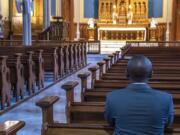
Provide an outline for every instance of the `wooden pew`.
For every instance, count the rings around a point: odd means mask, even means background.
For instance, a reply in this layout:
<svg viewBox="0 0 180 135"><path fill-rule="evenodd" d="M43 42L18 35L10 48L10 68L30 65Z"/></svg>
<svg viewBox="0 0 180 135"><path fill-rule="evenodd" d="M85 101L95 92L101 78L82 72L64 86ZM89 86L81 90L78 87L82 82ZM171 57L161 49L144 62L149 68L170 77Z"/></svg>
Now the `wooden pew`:
<svg viewBox="0 0 180 135"><path fill-rule="evenodd" d="M2 100L3 104L1 109L4 110L6 106L10 106L10 101L14 95L15 99L16 97L16 102L19 102L19 100L23 99L25 93L24 84L26 84L29 94L32 95L35 91L36 87L35 86L35 82L38 87L38 90L44 87L44 83L45 73L49 72L53 73L54 80L60 79L77 70L87 65L86 52L86 42L82 41L83 42L55 42L39 41L35 41L31 47L25 47L18 43L12 45L11 42L5 42L8 44L0 46L0 56L4 56L4 54L8 55L8 59L6 59L7 67L9 68L8 75L10 75L10 82L7 86L7 79L1 84L3 84L2 88L9 89L5 91L1 90L1 95L3 96ZM65 73L65 69L69 69L69 73ZM49 75L47 74L46 78ZM13 91L13 96L12 94Z"/></svg>
<svg viewBox="0 0 180 135"><path fill-rule="evenodd" d="M56 96L52 96L54 97L45 97L36 103L36 105L40 107L42 110L42 116L43 114L42 123L42 130L41 134L46 135L73 135L71 134L76 135L112 135L113 131L113 128L108 126L107 124L94 124L70 123L65 124L54 122L53 109L53 105L60 99ZM167 128L165 132L165 135L179 135L180 132L179 125L174 125L174 128Z"/></svg>
<svg viewBox="0 0 180 135"><path fill-rule="evenodd" d="M16 98L16 101L19 101L19 98L23 99L24 87L24 67L22 63L21 64L21 60L22 54L21 53L18 53L14 54L14 56L7 56L6 62L7 66L9 69L10 79L9 77L11 85L11 89L13 92Z"/></svg>
<svg viewBox="0 0 180 135"><path fill-rule="evenodd" d="M30 51L26 51L25 48L21 47L0 47L0 53L1 55L6 54L6 55L9 54L9 56L12 56L16 54L22 54L21 57L21 63L23 64L24 68L24 76L25 80L24 78L26 85L27 83L27 88L29 92L30 95L34 92L35 78L36 80L35 75L35 71L33 70L35 65L33 59L33 53L35 52ZM15 60L15 59L13 60L14 62ZM12 59L12 57L10 58Z"/></svg>
<svg viewBox="0 0 180 135"><path fill-rule="evenodd" d="M42 132L46 135L52 134L53 133L55 135L59 135L60 133L65 134L90 134L96 134L93 132L97 131L100 134L105 134L107 133L103 126L105 123L103 115L104 107L104 102L90 102L74 103L73 100L74 99L73 94L73 89L77 84L77 82L68 82L68 83L62 86L62 88L66 89L67 100L66 109L67 115L66 113L67 118L67 122L70 124L63 124L52 122L51 124L47 124L49 122L43 122L46 123L46 131L44 128ZM96 72L98 69L102 70L102 67L97 67L89 69L92 71L92 85L94 85L95 86L91 88L96 88ZM79 77L82 78L86 78L84 81L80 80L84 83L81 84L82 88L82 94L83 96L83 92L87 89L87 84L85 84L86 81L87 83L87 77L89 76L89 72L85 74L80 74ZM175 122L179 123L179 105L175 103L176 115ZM172 129L168 131L166 131L166 134L179 134L177 129L175 129L176 126L179 127L179 125L174 125L174 132ZM176 90L180 87L178 84L172 82L171 84L167 84L165 85L169 88L173 86L173 89ZM113 63L115 63L114 57L110 55L110 58L108 58L110 61L109 67L107 66L105 67L111 68ZM103 130L100 130L93 128L94 123L100 123L96 126L100 125ZM104 83L105 85L109 80L107 79L108 81L103 80L102 85ZM179 95L177 94L173 94L175 95L177 99L179 99ZM164 86L161 87L160 85L155 83L156 86L159 87L163 88ZM117 81L115 80L117 84L116 88L117 87L118 87L119 80ZM99 76L100 78L104 75L100 72L101 73ZM90 128L88 123L91 123L92 128L91 126ZM176 85L178 87L176 87L172 85ZM100 88L106 88L104 86ZM111 132L107 132L111 134L113 133ZM42 109L43 111L43 107L41 105ZM71 122L75 124L73 124L69 123ZM84 124L79 124L79 123L83 123ZM107 131L112 131L112 129L110 130ZM109 82L112 83L113 81ZM47 118L47 115L43 115L46 116ZM113 72L116 73L118 72ZM113 86L109 87L110 88Z"/></svg>
<svg viewBox="0 0 180 135"><path fill-rule="evenodd" d="M58 53L58 47L50 46L49 47L41 45L36 45L38 46L33 46L32 48L37 51L38 50L43 50L42 54L42 58L44 59L43 63L44 73L50 75L52 75L54 81L57 81L55 80L59 79L59 68Z"/></svg>
<svg viewBox="0 0 180 135"><path fill-rule="evenodd" d="M59 49L58 53L59 57L59 72L61 77L62 77L72 72L70 71L75 71L79 69L84 66L86 66L87 62L86 53L86 42L64 42L52 41L52 43L48 42L44 42L39 41L39 42L34 44L47 47L47 45L50 45L52 47L58 47Z"/></svg>
<svg viewBox="0 0 180 135"><path fill-rule="evenodd" d="M45 79L44 74L45 74L44 71L44 63L43 52L44 50L39 48L31 47L26 47L26 51L31 51L35 53L33 54L32 58L35 64L35 69L33 69L35 73L36 79L36 84L38 87L38 89L44 88L44 77Z"/></svg>
<svg viewBox="0 0 180 135"><path fill-rule="evenodd" d="M84 120L86 121L84 122L88 122L87 118L88 119L91 120L95 117L94 122L99 118L103 119L99 116L102 115L100 116L103 116L103 110L105 109L101 108L105 105L100 104L100 107L99 104L100 103L95 102L97 103L83 103L77 104L76 102L75 106L73 103L74 111L73 108L69 109L69 110L73 112L73 110L75 114L70 115L71 117L69 118L75 117L76 120L80 120L79 119L83 121ZM105 82L101 83L103 84L101 85L105 88L110 87L110 88L114 87L118 87L119 86L119 81L116 85L118 85L118 86L115 86L111 83L113 82L109 80ZM95 68L91 68L92 74L93 77L95 73L94 72L98 69L96 66ZM168 88L167 81L165 84L167 85L164 86L163 84L164 87L169 89L170 88L172 88L172 83L171 83ZM94 115L90 110L89 112L88 108L91 108L91 110L94 110ZM98 114L100 113L96 110L101 110L101 112L100 115L99 115ZM178 88L179 90L180 86L178 86L174 89ZM108 81L110 81L110 84L106 84L108 83ZM158 86L162 88L161 84ZM153 84L156 85L158 87L157 83ZM85 116L85 117L83 120L83 116ZM86 73L84 76L86 75L88 76ZM78 122L80 121L76 121L74 122ZM99 117L96 117L94 116L98 116ZM83 76L82 73L81 76ZM95 87L97 87L96 84ZM62 87L65 88L65 86ZM91 113L90 114L90 115L87 114ZM105 86L102 85L107 85ZM98 106L95 105L97 105L98 103ZM124 85L123 87L125 87ZM71 113L70 111L69 113ZM174 87L174 84L173 85ZM71 104L72 106L72 103ZM176 119L177 121L177 118Z"/></svg>
<svg viewBox="0 0 180 135"><path fill-rule="evenodd" d="M10 75L10 71L6 64L7 56L0 56L0 64L1 62L0 69L1 69L0 74L0 93L1 101L0 99L1 105L1 109L4 109L6 105L7 106L10 106L11 104L11 96L10 92L11 94L11 90Z"/></svg>
<svg viewBox="0 0 180 135"><path fill-rule="evenodd" d="M105 100L102 102L95 102L97 101L91 102L86 102L76 103L75 104L73 95L74 91L73 91L75 87L76 87L78 83L76 82L66 82L62 87L67 93L67 98L66 96L67 101L66 108L67 122L70 123L98 123L103 124L101 123L106 123L105 119L104 118L104 110ZM175 105L175 123L179 124L180 116L180 107L177 103L177 105ZM177 97L180 102L179 96L180 98L180 94L176 94ZM90 108L92 109L87 109Z"/></svg>

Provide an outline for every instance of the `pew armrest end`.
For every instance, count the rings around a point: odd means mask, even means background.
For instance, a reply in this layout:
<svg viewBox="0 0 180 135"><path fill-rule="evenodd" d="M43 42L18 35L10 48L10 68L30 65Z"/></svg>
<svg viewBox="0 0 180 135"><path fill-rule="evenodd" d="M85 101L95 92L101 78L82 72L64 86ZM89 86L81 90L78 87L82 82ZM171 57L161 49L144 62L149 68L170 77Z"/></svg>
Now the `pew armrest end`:
<svg viewBox="0 0 180 135"><path fill-rule="evenodd" d="M111 59L108 57L106 58L105 58L102 60L108 61Z"/></svg>
<svg viewBox="0 0 180 135"><path fill-rule="evenodd" d="M81 78L86 78L90 76L90 72L86 72L78 74L78 77Z"/></svg>
<svg viewBox="0 0 180 135"><path fill-rule="evenodd" d="M57 96L47 96L43 98L37 102L36 101L36 105L42 108L46 108L51 106L59 100L59 97Z"/></svg>
<svg viewBox="0 0 180 135"><path fill-rule="evenodd" d="M78 84L78 82L76 81L70 81L68 82L63 85L62 86L63 89L68 91L74 89Z"/></svg>
<svg viewBox="0 0 180 135"><path fill-rule="evenodd" d="M14 134L19 131L19 130L25 126L25 122L23 121L7 121L2 124L0 124L0 134L3 135L7 135Z"/></svg>
<svg viewBox="0 0 180 135"><path fill-rule="evenodd" d="M92 72L92 71L96 71L100 68L98 66L94 66L87 69Z"/></svg>
<svg viewBox="0 0 180 135"><path fill-rule="evenodd" d="M97 64L98 66L102 66L106 63L103 61L99 62Z"/></svg>

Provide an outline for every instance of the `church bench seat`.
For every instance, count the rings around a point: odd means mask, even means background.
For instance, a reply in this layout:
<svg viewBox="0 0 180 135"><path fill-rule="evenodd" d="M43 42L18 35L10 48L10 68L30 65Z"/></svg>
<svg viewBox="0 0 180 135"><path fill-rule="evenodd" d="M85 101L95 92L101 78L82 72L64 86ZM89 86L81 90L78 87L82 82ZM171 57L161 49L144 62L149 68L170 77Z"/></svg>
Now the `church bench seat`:
<svg viewBox="0 0 180 135"><path fill-rule="evenodd" d="M104 103L95 101L91 102L86 102L86 101L79 103L74 103L73 100L74 99L73 94L73 90L76 85L77 87L77 82L69 82L61 87L66 90L67 99L66 108L66 110L67 122L72 124L66 124L66 125L58 123L54 123L46 124L49 122L44 122L42 128L43 126L43 132L48 135L48 134L53 133L58 135L59 132L68 134L72 134L76 133L83 134L92 134L89 130L87 122L88 123L93 123L91 124L99 123L99 125L103 125L107 122L104 119ZM127 80L122 81L118 80L100 80L96 81L96 71L99 69L103 70L102 69L101 67L93 67L89 69L92 73L91 78L94 86L92 87L96 95L95 91L99 92L100 88L102 90L110 88L110 89L114 87L113 85L118 88L120 82L125 83L127 83ZM164 81L164 84L161 80L160 82L151 84L157 87L155 88L163 88L170 89L172 88L174 92L179 89L178 83L177 82L173 82L169 83ZM180 119L180 105L175 103L175 123L179 123ZM172 128L169 132L166 129L166 133L167 135L174 134L178 134L179 130L177 129L172 132ZM109 66L110 70L112 69L111 67L113 67L113 63L116 63L115 59L114 61L114 56L110 56L111 65ZM179 100L179 96L177 91L177 93L173 93L172 93L174 98L178 100ZM89 77L88 73L83 75L82 74L78 77L82 78L80 79ZM74 130L75 126L77 124L82 123L82 127L76 127L81 129ZM85 90L87 90L87 85L81 85L81 86L85 87L80 89ZM67 129L68 125L70 127L65 133L65 126ZM97 87L97 83L98 83L102 84L98 86L98 89ZM108 87L105 85L109 82ZM87 128L86 132L82 129L86 129ZM115 75L118 72L114 72ZM171 72L167 74L171 75ZM104 131L103 134L105 134ZM100 77L101 79L101 74ZM111 87L110 85L111 82ZM174 127L175 129L175 124ZM50 132L47 131L49 130Z"/></svg>
<svg viewBox="0 0 180 135"><path fill-rule="evenodd" d="M18 53L21 53L22 54L21 59L21 63L23 64L24 68L24 74L25 82L27 85L27 89L28 87L29 94L32 94L34 90L35 78L35 72L36 71L32 70L36 68L32 68L35 66L34 62L32 58L34 53L33 51L26 51L25 48L21 47L0 47L0 54L8 54L8 56L10 56L14 55Z"/></svg>
<svg viewBox="0 0 180 135"><path fill-rule="evenodd" d="M11 87L10 76L10 70L7 66L6 62L7 60L7 56L0 56L0 70L1 68L0 73L0 98L1 96L0 101L0 109L4 109L6 105L7 106L9 107L11 104L11 93L10 95L11 91Z"/></svg>
<svg viewBox="0 0 180 135"><path fill-rule="evenodd" d="M111 90L107 91L109 90L102 90L104 89L100 90L93 89L91 90L86 90L86 93L85 91L83 95L84 95L83 99L84 97L84 101L91 102L95 101L98 102L104 102L106 98L107 93L110 92L111 92ZM172 94L174 103L176 104L180 104L180 94L179 92L175 92L174 90L174 92L170 91L171 92L165 91L168 93Z"/></svg>
<svg viewBox="0 0 180 135"><path fill-rule="evenodd" d="M73 90L76 86L77 85L77 82L67 82L61 87L66 90L67 94L66 100L67 98L66 111L66 115L69 123L96 123L97 120L100 123L105 123L104 116L104 102L95 102L97 101L91 102L86 102L86 101L79 103L74 103L73 100L74 99L73 94ZM179 123L180 117L180 109L178 104L177 104L178 106L175 105L175 123ZM176 95L176 98L178 98L180 97ZM76 84L76 85L72 85L75 84ZM90 108L92 109L89 109Z"/></svg>
<svg viewBox="0 0 180 135"><path fill-rule="evenodd" d="M24 90L24 67L22 63L21 64L21 60L22 54L21 53L17 53L12 56L7 56L6 63L6 67L10 68L9 69L9 77L11 78L9 78L11 85L11 89L13 92L16 98L16 102L17 100L18 102L20 95L22 100L23 96Z"/></svg>
<svg viewBox="0 0 180 135"><path fill-rule="evenodd" d="M58 54L59 74L61 78L67 75L73 71L75 71L80 68L86 65L87 64L86 53L86 42L62 42L52 41L52 43L46 42L45 43L40 41L40 42L34 44L34 47L40 46L46 48L47 48L47 44L48 45L52 47L58 47L58 51L57 52Z"/></svg>
<svg viewBox="0 0 180 135"><path fill-rule="evenodd" d="M97 124L78 124L80 123L72 124L66 124L54 123L52 124L47 126L47 130L45 131L45 135L112 135L113 133L113 128L108 126L109 125ZM179 128L169 128L171 129L166 129L165 134L166 135L179 135L180 133Z"/></svg>
<svg viewBox="0 0 180 135"><path fill-rule="evenodd" d="M108 88L117 89L125 87L128 85L128 81L126 80L96 80L95 83L94 88ZM149 82L150 86L155 89L173 90L178 90L180 89L180 85L178 81L177 82L171 81L173 82L163 81L165 82L161 81L159 82L157 81L155 82Z"/></svg>
<svg viewBox="0 0 180 135"><path fill-rule="evenodd" d="M36 46L28 47L26 47L26 49L36 51L40 50L44 51L40 54L43 56L41 56L43 60L43 66L44 72L51 72L53 76L54 81L56 81L58 78L59 71L58 70L59 65L58 64L58 47L49 46L49 47L44 46L40 45Z"/></svg>
<svg viewBox="0 0 180 135"><path fill-rule="evenodd" d="M44 77L48 77L49 73L53 75L54 80L62 78L78 70L83 67L87 65L86 50L86 42L82 41L82 42L55 42L44 43L40 41L39 42L35 41L32 46L25 47L20 44L14 44L13 47L9 41L9 45L4 46L0 46L0 56L7 55L8 57L6 61L8 71L7 74L10 75L9 80L3 81L6 82L3 86L8 88L10 90L0 90L7 92L2 92L3 97L6 96L7 101L1 101L3 102L0 107L2 111L0 113L5 111L5 109L9 109L10 104L10 100L13 96L17 99L15 104L22 100L24 96L25 90L25 85L29 94L30 95L34 95L36 89L35 84L38 86L38 90L44 87ZM20 66L16 66L18 62ZM68 69L68 72L64 71ZM19 77L20 79L16 79Z"/></svg>
<svg viewBox="0 0 180 135"><path fill-rule="evenodd" d="M164 81L162 80L166 81L164 80L169 81L179 81L180 79L179 75L177 74L153 74L151 79L149 80L151 81L156 80L156 81L160 80L161 82L161 80ZM120 74L114 73L106 73L102 75L101 79L106 80L111 80L109 79L116 80L127 80L127 78L126 73L118 73Z"/></svg>
<svg viewBox="0 0 180 135"><path fill-rule="evenodd" d="M104 104L106 103L99 104L99 102L83 102L81 103L72 103L70 107L70 123L106 123L106 120L104 118ZM176 109L176 104L175 106L175 117L174 122L175 124L179 124L180 122L180 110L178 105Z"/></svg>

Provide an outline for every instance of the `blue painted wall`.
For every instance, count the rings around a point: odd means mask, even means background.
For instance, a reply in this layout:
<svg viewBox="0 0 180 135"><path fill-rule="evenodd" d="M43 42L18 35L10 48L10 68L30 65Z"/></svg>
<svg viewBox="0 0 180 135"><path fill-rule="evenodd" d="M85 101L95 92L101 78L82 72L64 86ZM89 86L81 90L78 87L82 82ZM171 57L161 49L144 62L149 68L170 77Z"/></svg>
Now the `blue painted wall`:
<svg viewBox="0 0 180 135"><path fill-rule="evenodd" d="M56 0L51 0L51 16L55 16L56 14Z"/></svg>
<svg viewBox="0 0 180 135"><path fill-rule="evenodd" d="M163 15L163 0L149 0L149 4L148 2L149 6L148 8L149 10L149 18L153 18L151 17L156 18L164 16Z"/></svg>
<svg viewBox="0 0 180 135"><path fill-rule="evenodd" d="M98 0L84 0L84 17L87 18L93 18L97 19L98 17L98 4L99 4Z"/></svg>
<svg viewBox="0 0 180 135"><path fill-rule="evenodd" d="M84 0L84 17L87 18L93 18L97 19L98 17L98 0ZM148 2L149 8L148 6L149 12L149 18L155 17L154 18L162 17L163 15L163 0L149 0Z"/></svg>

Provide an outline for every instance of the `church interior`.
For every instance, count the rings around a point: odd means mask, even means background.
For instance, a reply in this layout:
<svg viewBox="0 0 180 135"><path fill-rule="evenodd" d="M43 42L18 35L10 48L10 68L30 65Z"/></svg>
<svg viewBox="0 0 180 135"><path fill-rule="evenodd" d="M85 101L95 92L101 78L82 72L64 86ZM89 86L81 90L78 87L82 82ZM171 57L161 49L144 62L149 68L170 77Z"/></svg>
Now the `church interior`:
<svg viewBox="0 0 180 135"><path fill-rule="evenodd" d="M178 0L0 0L0 101L0 135L104 135L112 135L114 127L109 126L104 117L105 102L107 93L126 87L129 83L127 75L127 69L128 61L134 56L140 54L146 56L151 60L153 67L153 73L148 83L153 89L159 89L172 95L174 106L174 124L170 127L165 128L164 135L180 135L180 91L180 74L180 1Z"/></svg>

